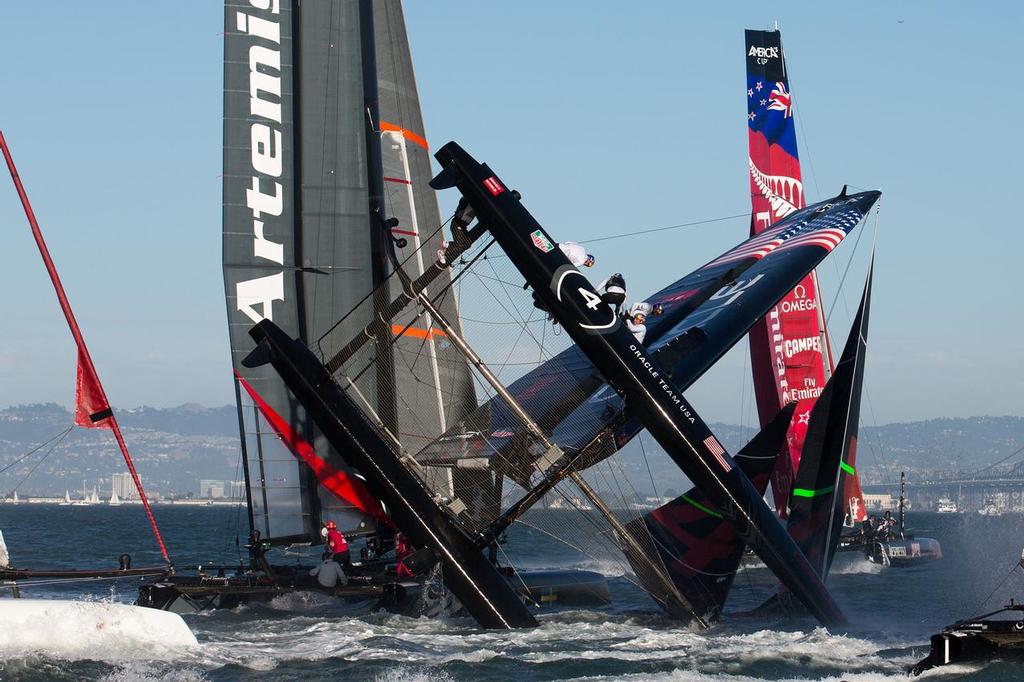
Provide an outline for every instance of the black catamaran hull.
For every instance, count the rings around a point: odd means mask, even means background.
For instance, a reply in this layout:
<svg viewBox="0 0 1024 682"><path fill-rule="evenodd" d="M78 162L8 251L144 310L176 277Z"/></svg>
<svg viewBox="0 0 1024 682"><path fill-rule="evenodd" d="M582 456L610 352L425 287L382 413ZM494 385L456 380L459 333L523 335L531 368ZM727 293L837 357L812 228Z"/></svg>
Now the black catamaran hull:
<svg viewBox="0 0 1024 682"><path fill-rule="evenodd" d="M252 362L270 362L298 400L304 405L330 442L361 475L371 493L384 504L389 515L415 546L433 550L441 561L447 585L466 609L482 626L490 628L532 627L537 623L506 580L478 549L473 539L453 522L429 493L401 461L401 456L378 429L334 382L326 369L305 345L291 339L271 321L265 319L249 332L260 345Z"/></svg>
<svg viewBox="0 0 1024 682"><path fill-rule="evenodd" d="M274 579L259 573L226 576L174 575L144 584L140 588L136 605L181 613L189 613L224 608L235 608L244 604L264 602L294 592L316 592L347 603L370 604L371 610L383 609L405 615L420 615L424 603L421 598L427 588L425 579L396 579L393 571L381 574L373 574L354 580L347 585L330 588L323 587L309 576L307 567L290 567L291 572L275 570ZM539 608L604 606L612 601L606 577L596 572L579 570L546 570L515 572L504 568L503 573L511 586L525 602Z"/></svg>
<svg viewBox="0 0 1024 682"><path fill-rule="evenodd" d="M764 561L822 623L831 624L844 623L846 619L813 569L764 503L751 482L733 462L670 379L671 375L637 342L589 283L568 261L550 237L494 172L474 159L457 144L451 141L435 155L444 170L431 184L437 189L457 186L533 289L539 300L562 325L615 389L626 398L632 410L664 449L733 524L741 538L755 548ZM873 203L875 196L865 198Z"/></svg>
<svg viewBox="0 0 1024 682"><path fill-rule="evenodd" d="M943 665L997 658L1024 659L1024 606L1012 603L998 611L959 622L946 628L942 632L932 636L930 642L931 649L929 655L916 664L911 670L911 675L916 676L929 669ZM1015 613L1019 614L1014 618L993 619L992 616Z"/></svg>

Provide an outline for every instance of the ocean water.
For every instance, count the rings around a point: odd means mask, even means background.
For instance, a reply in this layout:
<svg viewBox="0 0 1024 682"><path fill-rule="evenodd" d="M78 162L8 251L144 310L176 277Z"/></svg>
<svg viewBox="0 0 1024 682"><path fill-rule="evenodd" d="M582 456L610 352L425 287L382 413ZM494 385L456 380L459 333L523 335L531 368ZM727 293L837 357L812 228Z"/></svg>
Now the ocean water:
<svg viewBox="0 0 1024 682"><path fill-rule="evenodd" d="M539 628L512 632L483 631L467 618L412 618L370 611L363 605L342 605L313 593L292 594L270 603L184 617L199 640L198 647L141 647L121 641L101 650L69 654L66 640L29 652L10 644L12 638L0 631L0 680L235 680L322 679L405 681L420 680L730 680L818 680L860 682L906 679L906 669L927 653L928 636L952 621L998 606L1010 597L1024 598L1024 575L1013 571L1024 539L1024 517L911 514L908 522L922 535L940 539L946 557L938 563L909 569L881 569L852 554L840 556L828 583L853 624L844 632L830 632L811 621L779 621L731 616L708 632L697 632L665 619L646 595L618 573L615 562L586 565L608 573L615 603L605 608L541 611ZM15 566L114 566L120 552L130 552L137 567L159 559L140 507L70 507L23 505L0 505L0 522ZM165 507L155 510L178 568L206 563L237 563L236 531L244 537L244 518L230 507ZM545 537L514 526L505 550L530 567L569 567L580 558ZM138 583L126 580L42 585L23 590L24 597L68 597L131 602ZM1024 664L999 661L933 670L921 679L1024 680ZM773 590L774 580L764 568L743 569L736 581L729 609L740 610L756 605ZM57 639L76 637L64 629Z"/></svg>

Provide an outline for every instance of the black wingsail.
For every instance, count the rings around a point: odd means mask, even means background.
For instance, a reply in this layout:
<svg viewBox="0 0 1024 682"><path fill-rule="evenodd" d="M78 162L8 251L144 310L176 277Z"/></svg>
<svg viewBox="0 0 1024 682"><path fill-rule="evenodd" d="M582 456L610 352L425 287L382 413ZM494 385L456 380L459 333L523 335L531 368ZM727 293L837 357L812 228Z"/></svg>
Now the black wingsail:
<svg viewBox="0 0 1024 682"><path fill-rule="evenodd" d="M469 613L483 626L496 629L533 626L537 623L509 583L479 549L475 541L452 517L439 501L406 466L403 455L391 435L386 433L335 382L324 365L301 341L292 340L271 321L266 320L251 329L252 337L259 345L247 364L267 366L268 362L315 420L335 448L345 453L347 460L360 471L369 490L386 505L387 511L415 546L432 550L443 565L445 582Z"/></svg>
<svg viewBox="0 0 1024 682"><path fill-rule="evenodd" d="M857 438L869 320L873 265L873 257L862 298L842 354L834 372L811 412L799 468L791 491L788 530L823 580L827 576L837 549L846 511L842 492L846 478L856 472L849 462L854 460Z"/></svg>
<svg viewBox="0 0 1024 682"><path fill-rule="evenodd" d="M229 330L253 528L272 543L319 542L319 525L330 517L348 532L372 532L385 513L269 366L247 367L240 362L254 347L246 331L264 318L311 346L329 332L348 339L360 335L391 292L379 286L391 272L392 237L407 240L397 253L414 275L424 268L409 254L432 254L442 241L437 200L429 186L431 170L400 0L349 0L327 3L276 1L264 9L239 0L225 0L223 259ZM364 354L389 355L371 371L351 379L353 390L390 433L399 434L403 448L413 453L477 403L465 361L434 341L429 324L422 328L403 319L388 320L387 333L370 343ZM410 361L425 342L431 349L430 362ZM458 323L453 300L438 303ZM405 330L408 335L391 344L391 330ZM443 271L435 283L439 290L451 281ZM430 390L423 390L422 372L431 373ZM386 228L385 218L395 218L394 228ZM374 305L359 305L372 295Z"/></svg>
<svg viewBox="0 0 1024 682"><path fill-rule="evenodd" d="M713 622L722 611L746 546L734 528L699 489L695 488L632 522L630 527L643 524L652 537L672 580L677 588L705 621ZM758 492L763 496L785 439L796 403L791 403L782 409L734 458L738 466L751 481ZM644 585L650 591L658 587Z"/></svg>
<svg viewBox="0 0 1024 682"><path fill-rule="evenodd" d="M581 273L570 262L518 199L486 165L481 165L455 143L448 143L435 155L444 170L431 182L435 188L456 186L533 289L537 297L620 394L629 397L630 408L671 457L722 512L779 578L822 623L844 623L844 616L802 553L765 505L759 494L683 396L669 374L633 337ZM792 234L774 235L776 249L794 251L791 247L801 239L799 230ZM875 201L878 193L866 193L843 200L863 209ZM832 247L846 234L838 228ZM686 356L700 354L699 347Z"/></svg>

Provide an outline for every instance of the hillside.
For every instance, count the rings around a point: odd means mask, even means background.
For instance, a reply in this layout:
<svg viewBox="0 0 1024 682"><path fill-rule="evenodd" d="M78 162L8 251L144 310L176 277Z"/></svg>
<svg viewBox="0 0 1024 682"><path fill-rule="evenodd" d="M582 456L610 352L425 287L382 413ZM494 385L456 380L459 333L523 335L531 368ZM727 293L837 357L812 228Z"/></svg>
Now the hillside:
<svg viewBox="0 0 1024 682"><path fill-rule="evenodd" d="M118 412L127 441L148 489L165 494L195 492L200 479L237 480L241 478L236 409L232 406L208 408L192 403L172 408L142 407ZM858 462L865 483L892 481L902 469L924 477L936 472L972 470L994 463L1024 446L1024 417L995 417L945 418L861 428ZM65 487L73 490L96 485L108 490L110 473L124 471L124 463L108 431L75 428L47 455L48 445L0 475L0 492L5 493L25 478L18 492L25 494L63 494ZM52 403L9 407L0 411L0 469L72 425L72 414L63 407ZM649 494L653 478L660 493L687 485L684 477L650 437L644 437L643 450L636 441L626 448L621 459L639 493ZM753 436L752 429L718 423L711 426L732 453ZM1007 464L1011 465L1024 459L1024 452Z"/></svg>

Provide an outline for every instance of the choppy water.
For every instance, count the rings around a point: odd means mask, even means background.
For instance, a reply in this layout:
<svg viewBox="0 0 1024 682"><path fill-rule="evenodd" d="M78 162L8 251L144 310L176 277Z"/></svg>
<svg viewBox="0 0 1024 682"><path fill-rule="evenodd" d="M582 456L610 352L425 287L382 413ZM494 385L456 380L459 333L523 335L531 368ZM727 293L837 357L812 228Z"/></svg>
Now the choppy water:
<svg viewBox="0 0 1024 682"><path fill-rule="evenodd" d="M909 569L881 569L852 556L841 556L829 583L853 624L845 634L832 634L810 622L782 623L732 618L708 632L694 632L664 619L645 595L620 576L610 578L615 604L603 609L542 612L538 629L512 632L484 632L467 619L414 619L339 605L314 594L291 595L266 604L185 617L201 643L197 649L178 650L118 646L70 661L53 651L13 651L0 631L0 678L14 680L95 678L109 680L159 679L176 680L290 679L465 680L733 680L822 680L859 682L905 679L905 670L925 653L928 636L943 625L1024 593L1024 580L1017 572L985 601L1015 563L1024 539L1024 521L1019 515L994 518L922 514L909 516L918 533L940 539L946 556L940 563ZM157 561L141 508L0 506L0 523L16 566L114 565L120 551L130 551L136 566ZM157 515L178 566L238 561L233 532L241 520L234 510L221 507L157 507ZM570 565L572 554L533 533L511 531L508 552L533 567ZM25 596L78 596L129 602L135 597L135 582L38 586ZM931 671L923 679L1024 680L1024 664L997 662ZM750 569L738 576L731 607L753 607L771 590L773 579L764 569Z"/></svg>

